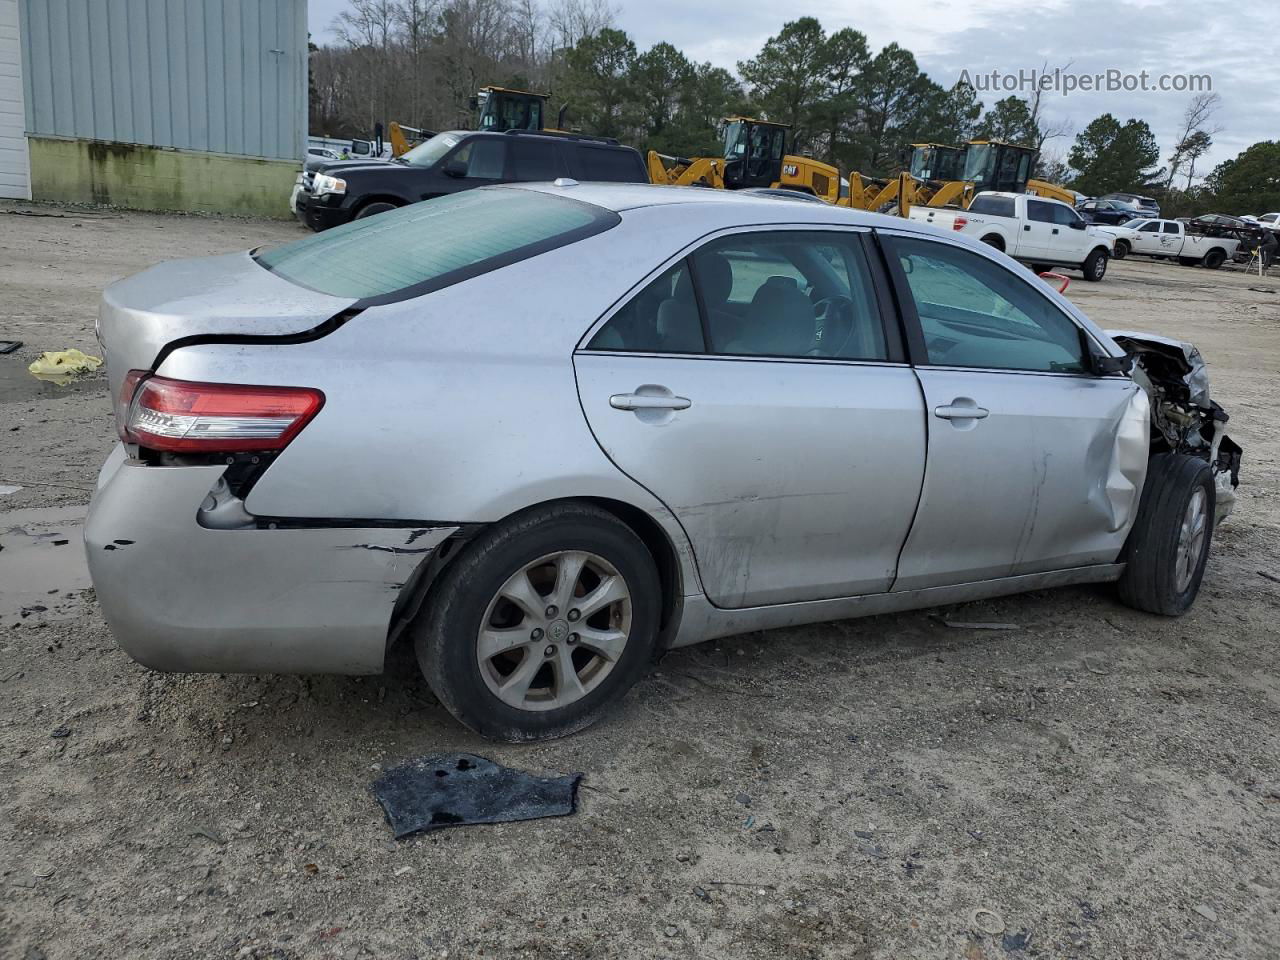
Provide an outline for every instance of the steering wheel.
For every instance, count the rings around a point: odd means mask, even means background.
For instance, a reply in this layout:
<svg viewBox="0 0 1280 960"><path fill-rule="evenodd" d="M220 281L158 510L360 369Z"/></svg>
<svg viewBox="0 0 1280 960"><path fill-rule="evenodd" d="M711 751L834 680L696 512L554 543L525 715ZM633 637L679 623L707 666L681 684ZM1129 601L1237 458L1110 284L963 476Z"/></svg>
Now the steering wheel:
<svg viewBox="0 0 1280 960"><path fill-rule="evenodd" d="M837 295L820 299L814 305L816 319L821 322L821 338L818 345L810 351L810 355L835 357L842 356L855 330L855 315L853 302L850 298L842 295Z"/></svg>

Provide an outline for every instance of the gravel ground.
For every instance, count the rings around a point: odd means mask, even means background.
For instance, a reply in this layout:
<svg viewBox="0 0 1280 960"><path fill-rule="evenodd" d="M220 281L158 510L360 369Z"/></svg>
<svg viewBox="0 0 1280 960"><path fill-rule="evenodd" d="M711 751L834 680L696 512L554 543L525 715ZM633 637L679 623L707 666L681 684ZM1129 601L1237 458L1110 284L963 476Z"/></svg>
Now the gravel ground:
<svg viewBox="0 0 1280 960"><path fill-rule="evenodd" d="M27 342L18 354L0 357L0 928L0 957L609 958L1274 958L1280 953L1280 696L1276 618L1279 607L1280 281L1158 263L1116 262L1102 284L1073 283L1069 291L1102 325L1164 332L1199 343L1246 460L1237 514L1219 533L1199 604L1182 620L1157 619L1121 607L1108 588L1064 589L934 611L746 635L673 653L598 727L558 743L516 746L480 742L436 706L408 651L397 648L381 678L160 675L139 667L117 649L87 588L77 536L96 470L114 439L102 378L60 389L34 382L24 369L39 351L76 347L92 352L95 303L104 284L166 257L221 252L302 235L294 224L118 213L0 204L0 338ZM531 771L584 773L578 812L564 819L453 829L395 843L368 788L381 769L417 755L464 750ZM941 617L1017 624L1002 632L947 628Z"/></svg>

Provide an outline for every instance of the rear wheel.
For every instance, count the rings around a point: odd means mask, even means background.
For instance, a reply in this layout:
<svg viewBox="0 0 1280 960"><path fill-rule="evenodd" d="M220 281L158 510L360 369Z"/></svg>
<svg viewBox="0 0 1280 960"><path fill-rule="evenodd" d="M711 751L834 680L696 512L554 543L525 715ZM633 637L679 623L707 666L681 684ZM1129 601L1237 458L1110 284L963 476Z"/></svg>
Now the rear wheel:
<svg viewBox="0 0 1280 960"><path fill-rule="evenodd" d="M1139 509L1123 555L1127 566L1118 584L1120 597L1125 604L1146 612L1179 617L1191 607L1198 593L1212 540L1215 496L1212 470L1207 462L1185 454L1154 454L1150 460Z"/></svg>
<svg viewBox="0 0 1280 960"><path fill-rule="evenodd" d="M1081 267L1085 280L1095 282L1102 280L1106 274L1108 258L1107 250L1100 247L1090 253Z"/></svg>
<svg viewBox="0 0 1280 960"><path fill-rule="evenodd" d="M1040 263L1031 264L1032 271L1037 275L1052 271L1052 265Z"/></svg>
<svg viewBox="0 0 1280 960"><path fill-rule="evenodd" d="M565 504L538 509L499 524L479 536L447 569L427 600L426 615L416 628L415 646L421 668L436 696L457 719L484 736L513 741L546 739L570 734L595 722L641 677L657 643L661 598L656 566L646 546L629 527L604 510L588 505Z"/></svg>
<svg viewBox="0 0 1280 960"><path fill-rule="evenodd" d="M1207 253L1203 259L1203 266L1208 269L1217 269L1222 265L1226 258L1223 250L1215 248Z"/></svg>
<svg viewBox="0 0 1280 960"><path fill-rule="evenodd" d="M1128 242L1123 240L1117 240L1112 257L1118 260L1124 259L1128 254L1130 250Z"/></svg>
<svg viewBox="0 0 1280 960"><path fill-rule="evenodd" d="M396 205L388 202L374 202L366 205L357 212L354 219L361 219L389 211L397 208Z"/></svg>

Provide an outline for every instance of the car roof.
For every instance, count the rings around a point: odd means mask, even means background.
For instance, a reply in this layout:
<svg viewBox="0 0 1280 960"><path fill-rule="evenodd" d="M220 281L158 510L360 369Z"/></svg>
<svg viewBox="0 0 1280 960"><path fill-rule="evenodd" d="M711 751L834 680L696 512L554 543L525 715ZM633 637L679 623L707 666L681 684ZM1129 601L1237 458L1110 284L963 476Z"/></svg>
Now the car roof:
<svg viewBox="0 0 1280 960"><path fill-rule="evenodd" d="M691 186L676 186L639 183L603 183L560 180L554 183L506 183L499 189L520 189L546 193L582 201L619 213L646 207L684 205L693 208L714 209L723 214L730 214L735 206L748 218L764 218L758 222L808 222L871 226L903 226L911 221L824 203L779 202L778 197L743 190L739 191Z"/></svg>

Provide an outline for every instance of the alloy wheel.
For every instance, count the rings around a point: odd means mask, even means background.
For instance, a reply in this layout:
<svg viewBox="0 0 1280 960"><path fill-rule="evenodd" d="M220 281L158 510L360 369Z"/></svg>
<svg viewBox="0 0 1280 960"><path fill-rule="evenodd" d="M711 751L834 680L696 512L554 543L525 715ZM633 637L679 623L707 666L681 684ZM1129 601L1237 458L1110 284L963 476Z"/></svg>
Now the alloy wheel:
<svg viewBox="0 0 1280 960"><path fill-rule="evenodd" d="M1181 523L1177 545L1175 574L1178 593L1183 593L1189 586L1199 564L1208 527L1207 500L1205 490L1201 487L1194 491L1189 501Z"/></svg>
<svg viewBox="0 0 1280 960"><path fill-rule="evenodd" d="M476 655L486 687L503 702L520 710L541 711L563 707L584 698L603 681L623 655L631 631L632 607L630 589L620 573L604 558L586 551L561 551L540 557L522 567L508 578L488 605L477 636Z"/></svg>

